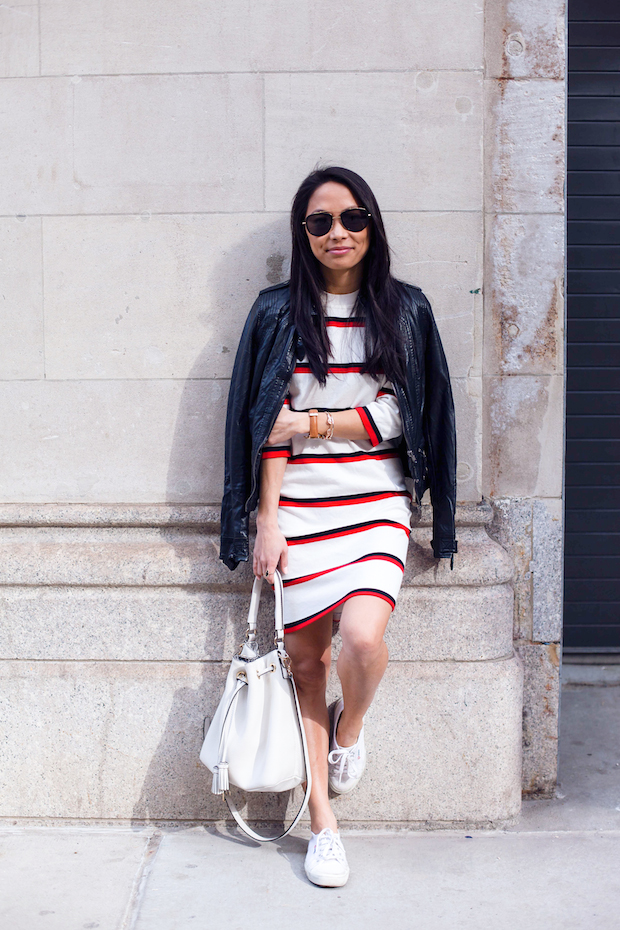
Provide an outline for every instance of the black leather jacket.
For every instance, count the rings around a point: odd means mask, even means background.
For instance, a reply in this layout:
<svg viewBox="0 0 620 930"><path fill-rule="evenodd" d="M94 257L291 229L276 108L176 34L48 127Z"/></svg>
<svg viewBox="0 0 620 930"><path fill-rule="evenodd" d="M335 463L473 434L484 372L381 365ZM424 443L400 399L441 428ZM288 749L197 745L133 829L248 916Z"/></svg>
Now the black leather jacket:
<svg viewBox="0 0 620 930"><path fill-rule="evenodd" d="M289 316L289 289L286 283L261 290L245 324L236 356L229 393L225 440L225 476L221 515L221 558L231 570L249 558L248 524L250 512L257 507L261 453L284 401L297 359L303 357L304 349ZM454 409L448 369L440 338L428 300L419 288L403 283L403 301L400 323L406 356L407 380L405 388L394 384L402 421L403 437L399 448L406 475L412 479L417 501L430 486L433 511L433 551L436 558L450 557L457 549L455 534L456 470L456 441Z"/></svg>

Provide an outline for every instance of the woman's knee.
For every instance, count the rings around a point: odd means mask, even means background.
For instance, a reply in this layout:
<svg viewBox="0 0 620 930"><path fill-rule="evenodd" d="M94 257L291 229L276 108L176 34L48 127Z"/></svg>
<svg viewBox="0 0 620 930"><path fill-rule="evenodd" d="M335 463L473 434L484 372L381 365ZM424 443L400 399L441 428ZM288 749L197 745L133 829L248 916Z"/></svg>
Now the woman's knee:
<svg viewBox="0 0 620 930"><path fill-rule="evenodd" d="M299 690L307 692L310 691L325 689L330 662L324 655L303 653L296 656L291 656L292 668L296 686Z"/></svg>
<svg viewBox="0 0 620 930"><path fill-rule="evenodd" d="M383 629L357 629L347 631L342 637L342 651L352 660L362 666L373 663L386 647L383 638Z"/></svg>

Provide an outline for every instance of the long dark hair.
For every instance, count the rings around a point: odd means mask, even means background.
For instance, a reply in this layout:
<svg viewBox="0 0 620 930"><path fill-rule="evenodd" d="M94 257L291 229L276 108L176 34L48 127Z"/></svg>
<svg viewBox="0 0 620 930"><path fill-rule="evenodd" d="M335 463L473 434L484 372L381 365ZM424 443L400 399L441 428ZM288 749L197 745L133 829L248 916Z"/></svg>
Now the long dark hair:
<svg viewBox="0 0 620 930"><path fill-rule="evenodd" d="M372 215L369 228L370 242L368 251L364 259L362 282L354 313L365 319L365 342L366 356L364 371L375 377L383 373L391 380L403 384L405 379L405 365L398 319L402 285L390 274L390 254L382 218L375 196L367 183L357 173L342 167L329 166L315 169L301 184L293 201L291 216L292 251L290 287L291 311L295 326L303 342L312 373L321 384L325 384L328 368L328 356L331 348L322 308L322 294L326 288L321 265L312 252L305 229L302 224L306 217L309 199L317 188L328 182L336 182L348 188L359 206L365 207Z"/></svg>

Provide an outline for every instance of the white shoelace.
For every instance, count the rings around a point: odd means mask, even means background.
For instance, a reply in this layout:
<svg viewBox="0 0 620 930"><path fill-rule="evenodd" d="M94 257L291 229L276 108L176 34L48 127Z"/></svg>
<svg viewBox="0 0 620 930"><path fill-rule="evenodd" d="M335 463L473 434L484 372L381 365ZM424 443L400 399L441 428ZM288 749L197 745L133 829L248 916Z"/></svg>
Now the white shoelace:
<svg viewBox="0 0 620 930"><path fill-rule="evenodd" d="M358 750L356 742L352 747L336 748L329 752L328 757L329 763L333 765L340 763L338 773L338 777L342 779L346 766L348 778L358 778L359 770L357 765L358 761Z"/></svg>
<svg viewBox="0 0 620 930"><path fill-rule="evenodd" d="M317 836L317 854L323 859L334 859L342 864L346 863L346 855L339 836L331 830L324 830Z"/></svg>

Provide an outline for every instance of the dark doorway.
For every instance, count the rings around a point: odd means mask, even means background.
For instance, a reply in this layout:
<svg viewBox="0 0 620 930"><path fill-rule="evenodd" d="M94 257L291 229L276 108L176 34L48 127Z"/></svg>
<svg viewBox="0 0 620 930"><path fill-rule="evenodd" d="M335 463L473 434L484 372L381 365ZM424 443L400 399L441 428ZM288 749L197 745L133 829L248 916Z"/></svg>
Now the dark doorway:
<svg viewBox="0 0 620 930"><path fill-rule="evenodd" d="M568 132L567 419L564 647L566 653L620 653L620 168L620 3L616 0L569 0Z"/></svg>

